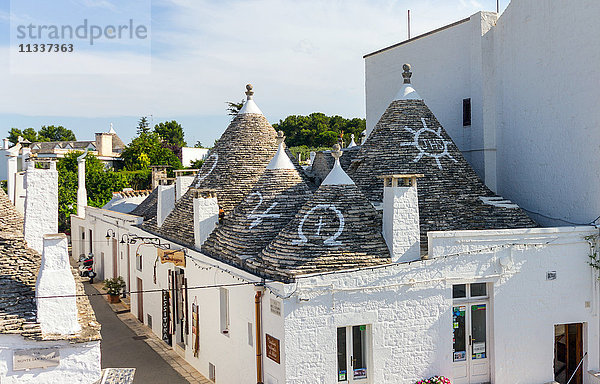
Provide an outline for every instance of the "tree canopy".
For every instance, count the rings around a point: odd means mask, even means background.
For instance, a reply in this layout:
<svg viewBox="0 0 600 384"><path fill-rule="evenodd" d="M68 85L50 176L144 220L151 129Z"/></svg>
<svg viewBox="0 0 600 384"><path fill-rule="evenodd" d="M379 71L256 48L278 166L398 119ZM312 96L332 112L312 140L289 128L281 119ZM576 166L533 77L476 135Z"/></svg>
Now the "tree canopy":
<svg viewBox="0 0 600 384"><path fill-rule="evenodd" d="M184 139L184 134L182 126L174 120L169 121L155 125L154 131L159 134L163 141L171 145L181 147L185 147L187 144Z"/></svg>
<svg viewBox="0 0 600 384"><path fill-rule="evenodd" d="M142 117L138 126L138 135L126 146L121 155L126 170L142 170L147 169L152 165L169 165L175 169L182 169L180 143L186 144L183 137L183 130L180 124L174 121L159 124L155 126L154 130L149 129L146 118ZM164 137L159 132L163 133Z"/></svg>
<svg viewBox="0 0 600 384"><path fill-rule="evenodd" d="M344 145L348 145L351 139L351 134L355 134L355 141L358 141L361 133L365 130L366 124L365 119L359 118L346 119L340 116L327 116L322 113L313 113L307 116L295 115L289 116L272 126L277 130L282 130L286 137L286 144L290 147L302 146L313 147L330 147L339 141L340 135L343 135Z"/></svg>
<svg viewBox="0 0 600 384"><path fill-rule="evenodd" d="M31 142L65 141L76 141L76 136L72 131L62 126L49 125L47 126L42 126L38 132L33 128L27 128L23 130L15 128L11 128L9 132L8 139L15 145L18 141L18 137L20 136Z"/></svg>

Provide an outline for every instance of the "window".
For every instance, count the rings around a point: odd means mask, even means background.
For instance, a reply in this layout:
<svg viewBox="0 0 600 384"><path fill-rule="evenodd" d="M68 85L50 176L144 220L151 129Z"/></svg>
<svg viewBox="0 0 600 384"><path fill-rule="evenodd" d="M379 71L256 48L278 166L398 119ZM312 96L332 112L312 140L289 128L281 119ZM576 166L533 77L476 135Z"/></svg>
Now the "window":
<svg viewBox="0 0 600 384"><path fill-rule="evenodd" d="M248 342L249 346L253 346L254 341L253 330L253 324L250 322L248 322Z"/></svg>
<svg viewBox="0 0 600 384"><path fill-rule="evenodd" d="M152 328L153 323L152 322L152 316L149 314L147 314L147 323L148 327Z"/></svg>
<svg viewBox="0 0 600 384"><path fill-rule="evenodd" d="M366 325L356 325L358 326L341 327L337 328L337 358L338 368L337 372L338 382L350 383L353 382L365 382L368 376L368 367L369 351L368 347L369 343L369 327Z"/></svg>
<svg viewBox="0 0 600 384"><path fill-rule="evenodd" d="M488 296L487 291L487 283L472 283L470 284L457 284L452 286L452 298L455 299L484 298Z"/></svg>
<svg viewBox="0 0 600 384"><path fill-rule="evenodd" d="M220 288L220 329L223 334L228 334L229 332L230 319L229 318L229 298L228 289L224 288Z"/></svg>
<svg viewBox="0 0 600 384"><path fill-rule="evenodd" d="M141 272L142 270L143 262L142 258L142 254L138 253L136 253L136 269Z"/></svg>
<svg viewBox="0 0 600 384"><path fill-rule="evenodd" d="M471 126L471 100L472 99L468 98L467 99L463 99L463 126Z"/></svg>
<svg viewBox="0 0 600 384"><path fill-rule="evenodd" d="M213 381L211 382L216 382L216 372L215 365L209 362L209 380Z"/></svg>

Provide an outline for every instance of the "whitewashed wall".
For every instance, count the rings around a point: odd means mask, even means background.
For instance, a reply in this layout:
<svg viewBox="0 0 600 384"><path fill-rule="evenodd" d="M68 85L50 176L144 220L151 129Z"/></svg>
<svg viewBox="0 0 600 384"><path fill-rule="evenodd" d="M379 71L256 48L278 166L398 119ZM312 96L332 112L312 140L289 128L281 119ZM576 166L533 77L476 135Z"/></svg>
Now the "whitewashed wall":
<svg viewBox="0 0 600 384"><path fill-rule="evenodd" d="M89 384L98 381L101 375L101 364L100 341L73 344L66 341L38 342L25 339L19 335L0 335L0 382L8 384L68 383L76 383ZM60 359L59 366L45 369L34 369L27 371L14 371L12 364L14 350L45 348L54 348L59 347Z"/></svg>
<svg viewBox="0 0 600 384"><path fill-rule="evenodd" d="M199 160L204 160L208 154L209 148L202 148L184 147L181 148L182 152L182 163L184 167L190 167L192 161Z"/></svg>
<svg viewBox="0 0 600 384"><path fill-rule="evenodd" d="M299 279L297 294L285 301L286 363L287 383L336 383L336 327L352 325L371 325L372 334L371 383L413 384L416 380L436 375L452 376L452 284L486 282L493 284L490 306L493 315L492 344L492 383L545 383L553 380L554 325L562 323L587 322L588 358L584 370L599 369L598 282L587 262L590 249L583 237L598 232L592 228L581 228L450 232L430 233L430 245L438 258L379 269L325 275ZM546 271L557 271L557 280L546 282ZM457 252L483 250L470 255L442 257ZM501 268L500 259L506 259L508 268ZM377 287L364 290L365 285Z"/></svg>
<svg viewBox="0 0 600 384"><path fill-rule="evenodd" d="M245 285L229 288L230 327L227 335L221 333L220 324L219 288L198 289L194 287L228 284L238 284L242 281L216 268L205 270L199 268L211 265L217 265L224 269L234 271L241 278L253 281L261 281L255 277L207 257L198 252L188 250L188 255L198 260L197 265L188 259L184 274L188 280L189 318L191 322L191 305L195 300L200 306L200 348L198 357L193 357L191 328L184 354L179 348L174 348L196 369L207 378L209 377L209 362L216 366L217 383L256 383L256 362L254 345L255 341L249 342L248 323L252 324L253 331L251 337L255 337L254 297L255 293L255 285ZM132 256L132 282L138 277L142 278L144 290L161 289L168 289L168 272L174 268L172 263L156 264L156 283L154 283L154 267L157 254L153 246L141 246L138 251L142 256L143 264L142 271L135 269L135 257ZM144 323L147 323L147 315L150 314L153 320L152 329L155 334L162 338L162 297L161 292L143 294ZM138 295L131 296L131 312L137 316ZM132 232L142 236L153 236L137 228L131 228ZM161 239L161 243L171 244L171 249L181 249L179 245ZM272 330L270 325L265 327L265 332L280 335L280 331ZM264 300L266 307L263 311L267 320L269 315L264 312L269 311L268 298Z"/></svg>
<svg viewBox="0 0 600 384"><path fill-rule="evenodd" d="M504 196L531 210L550 216L578 223L587 223L600 215L600 173L597 166L600 162L600 111L598 104L600 97L600 48L598 16L600 12L600 2L593 0L582 0L575 3L549 0L513 0L501 17L488 40L492 40L494 65L486 76L497 91L495 95L498 148L498 190ZM548 225L564 225L564 222L533 216L542 223Z"/></svg>

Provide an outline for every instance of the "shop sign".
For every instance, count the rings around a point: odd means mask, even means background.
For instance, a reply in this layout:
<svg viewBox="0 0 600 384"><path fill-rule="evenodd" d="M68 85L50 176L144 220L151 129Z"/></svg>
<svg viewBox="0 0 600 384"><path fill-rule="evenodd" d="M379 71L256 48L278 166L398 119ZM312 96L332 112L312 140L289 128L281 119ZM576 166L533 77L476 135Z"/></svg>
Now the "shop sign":
<svg viewBox="0 0 600 384"><path fill-rule="evenodd" d="M280 341L277 339L268 334L266 334L266 353L267 357L279 364L280 362Z"/></svg>
<svg viewBox="0 0 600 384"><path fill-rule="evenodd" d="M167 263L172 263L176 266L185 267L185 256L184 252L180 250L174 250L157 248L157 252L162 264Z"/></svg>
<svg viewBox="0 0 600 384"><path fill-rule="evenodd" d="M281 316L281 302L275 299L270 299L270 311L274 314L278 316Z"/></svg>

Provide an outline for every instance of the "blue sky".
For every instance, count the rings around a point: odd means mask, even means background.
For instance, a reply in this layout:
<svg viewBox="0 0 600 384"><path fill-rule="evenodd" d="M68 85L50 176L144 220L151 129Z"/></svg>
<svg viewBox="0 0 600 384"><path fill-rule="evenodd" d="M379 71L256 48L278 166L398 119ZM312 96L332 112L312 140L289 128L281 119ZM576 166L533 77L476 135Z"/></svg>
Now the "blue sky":
<svg viewBox="0 0 600 384"><path fill-rule="evenodd" d="M60 124L72 129L80 140L93 139L94 133L107 130L111 122L126 143L135 133L136 123L140 116L151 116L154 123L174 119L182 123L189 145L199 141L208 145L219 137L228 124L225 101L241 101L246 83L254 83L255 100L272 124L288 115L320 112L348 117L364 117L364 54L406 39L406 12L411 9L413 36L461 19L481 10L495 11L496 0L326 0L258 0L254 1L214 0L34 0L46 6L30 13L30 18L46 22L80 24L82 16L104 25L131 18L145 19L151 4L151 66L147 73L135 73L148 56L146 46L126 41L95 44L85 49L96 54L82 59L79 65L84 69L114 65L134 73L52 74L39 73L31 74L15 74L10 71L10 19L23 16L11 13L10 0L0 0L0 98L0 135L5 135L11 127L24 128L52 124ZM510 0L500 0L502 11ZM61 55L51 57L60 64Z"/></svg>

